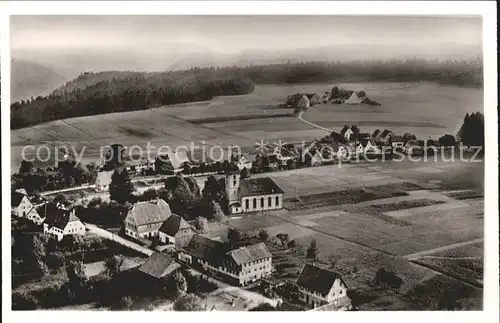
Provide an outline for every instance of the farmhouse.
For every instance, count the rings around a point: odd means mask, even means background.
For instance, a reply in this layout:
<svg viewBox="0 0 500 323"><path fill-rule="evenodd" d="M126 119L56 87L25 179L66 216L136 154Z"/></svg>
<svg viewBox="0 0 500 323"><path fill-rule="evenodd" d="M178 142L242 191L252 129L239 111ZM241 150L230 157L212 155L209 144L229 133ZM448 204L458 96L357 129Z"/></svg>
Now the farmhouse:
<svg viewBox="0 0 500 323"><path fill-rule="evenodd" d="M225 182L226 194L231 214L234 214L251 211L259 211L281 209L283 206L283 195L284 191L269 177L263 178L249 178L241 180L239 171L228 171L225 177Z"/></svg>
<svg viewBox="0 0 500 323"><path fill-rule="evenodd" d="M155 168L155 161L153 160L144 159L141 159L137 160L129 160L125 161L127 171L131 173L140 174L147 170L154 170Z"/></svg>
<svg viewBox="0 0 500 323"><path fill-rule="evenodd" d="M134 238L148 238L158 236L158 230L162 225L171 215L171 211L169 206L163 199L151 200L153 201L139 202L135 203L130 209L125 219L125 234Z"/></svg>
<svg viewBox="0 0 500 323"><path fill-rule="evenodd" d="M385 129L380 136L380 140L385 143L387 144L392 136L394 136L394 133L391 131L387 129Z"/></svg>
<svg viewBox="0 0 500 323"><path fill-rule="evenodd" d="M340 134L348 141L349 141L351 137L354 133L351 128L346 125L341 129L341 130Z"/></svg>
<svg viewBox="0 0 500 323"><path fill-rule="evenodd" d="M11 215L18 217L27 217L32 210L33 209L33 205L29 199L25 190L23 189L19 189L11 193Z"/></svg>
<svg viewBox="0 0 500 323"><path fill-rule="evenodd" d="M305 96L309 99L310 105L310 106L314 106L320 103L320 98L317 94L313 93L309 93L311 94L305 94Z"/></svg>
<svg viewBox="0 0 500 323"><path fill-rule="evenodd" d="M155 279L164 279L169 277L182 266L173 258L163 253L155 252L137 269L141 272Z"/></svg>
<svg viewBox="0 0 500 323"><path fill-rule="evenodd" d="M309 152L304 155L304 160L307 166L308 165L309 167L313 167L320 166L321 165L323 161L323 157L319 151L318 150L314 150L314 151Z"/></svg>
<svg viewBox="0 0 500 323"><path fill-rule="evenodd" d="M231 160L235 162L238 167L239 170L241 171L246 168L246 169L250 170L252 167L252 162L248 154L242 154L238 156L231 157Z"/></svg>
<svg viewBox="0 0 500 323"><path fill-rule="evenodd" d="M362 101L354 91L353 91L349 98L343 102L346 104L352 105L357 104L361 104L362 102Z"/></svg>
<svg viewBox="0 0 500 323"><path fill-rule="evenodd" d="M260 243L231 250L228 244L216 241L196 234L191 240L184 250L180 252L178 256L180 260L189 264L195 268L208 272L225 279L233 284L242 285L252 282L269 275L272 270L272 256L264 243Z"/></svg>
<svg viewBox="0 0 500 323"><path fill-rule="evenodd" d="M58 241L62 240L64 236L71 235L86 235L86 230L85 226L75 214L75 209L68 210L64 206L60 205L51 205L47 209L46 214L46 218L43 224L44 229L44 233L52 237L55 237Z"/></svg>
<svg viewBox="0 0 500 323"><path fill-rule="evenodd" d="M109 191L109 186L111 183L111 179L113 172L114 171L102 171L97 173L97 175L95 183L95 188L99 191Z"/></svg>
<svg viewBox="0 0 500 323"><path fill-rule="evenodd" d="M362 139L358 141L357 140L355 148L357 154L359 154L377 156L382 154L382 150L378 147L373 139Z"/></svg>
<svg viewBox="0 0 500 323"><path fill-rule="evenodd" d="M311 105L311 103L309 99L306 95L303 95L298 101L296 104L296 107L300 109L305 109L310 107Z"/></svg>
<svg viewBox="0 0 500 323"><path fill-rule="evenodd" d="M195 231L189 223L181 217L173 213L161 226L158 231L158 236L161 243L174 245L177 248L182 248L186 246L191 239L195 235Z"/></svg>
<svg viewBox="0 0 500 323"><path fill-rule="evenodd" d="M188 157L186 151L181 150L181 151L176 150L165 155L156 157L156 162L164 163L164 167L168 172L173 173L178 173L183 171L185 164L192 164ZM156 170L156 165L154 170Z"/></svg>
<svg viewBox="0 0 500 323"><path fill-rule="evenodd" d="M299 290L299 299L303 302L312 306L315 307L336 302L346 297L347 297L347 287L345 283L338 273L333 272L307 263L302 270L296 282Z"/></svg>

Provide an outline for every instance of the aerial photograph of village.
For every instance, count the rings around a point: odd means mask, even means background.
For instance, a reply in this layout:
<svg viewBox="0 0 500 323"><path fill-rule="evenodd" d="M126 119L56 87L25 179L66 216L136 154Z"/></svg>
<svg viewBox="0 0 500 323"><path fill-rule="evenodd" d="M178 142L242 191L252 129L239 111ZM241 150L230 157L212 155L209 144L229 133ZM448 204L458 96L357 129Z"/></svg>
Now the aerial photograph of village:
<svg viewBox="0 0 500 323"><path fill-rule="evenodd" d="M167 16L78 16L14 15L10 17L10 137L12 310L157 311L458 311L483 310L484 240L484 131L482 23L481 16L263 16Z"/></svg>

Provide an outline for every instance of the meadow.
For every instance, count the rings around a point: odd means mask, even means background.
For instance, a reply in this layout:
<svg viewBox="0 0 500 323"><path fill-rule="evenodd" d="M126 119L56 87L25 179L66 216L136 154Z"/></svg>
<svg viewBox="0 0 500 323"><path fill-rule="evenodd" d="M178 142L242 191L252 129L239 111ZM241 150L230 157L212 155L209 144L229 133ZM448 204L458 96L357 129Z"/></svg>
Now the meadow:
<svg viewBox="0 0 500 323"><path fill-rule="evenodd" d="M362 131L372 131L377 128L389 128L398 133L411 132L422 138L437 137L447 133L455 134L466 112L482 111L482 90L425 83L410 84L396 83L357 83L337 84L333 83L279 85L256 85L253 93L242 95L217 97L210 101L165 106L155 109L65 119L11 131L11 171L16 171L20 165L22 148L27 145L41 145L75 147L78 153L85 147L83 163L99 161L100 146L121 142L125 146L137 145L145 147L148 141L155 146L169 145L173 148L193 142L199 144L228 146L237 145L251 151L255 149L255 142L262 140L269 142L280 140L287 142L298 142L323 136L327 133L302 122L292 115L290 110L282 107L287 95L300 92L322 94L336 85L342 88L365 91L369 97L381 103L378 107L325 104L310 109L303 117L307 120L338 131L345 124L358 124ZM53 167L54 159L53 155L44 163ZM35 155L31 148L26 154L28 158ZM43 159L47 153L42 151Z"/></svg>

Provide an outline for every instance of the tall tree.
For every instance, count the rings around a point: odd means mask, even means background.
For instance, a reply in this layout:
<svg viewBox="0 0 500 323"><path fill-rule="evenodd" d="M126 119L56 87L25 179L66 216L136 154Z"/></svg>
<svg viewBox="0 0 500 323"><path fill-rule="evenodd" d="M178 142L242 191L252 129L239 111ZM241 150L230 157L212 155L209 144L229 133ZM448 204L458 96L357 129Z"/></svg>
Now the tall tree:
<svg viewBox="0 0 500 323"><path fill-rule="evenodd" d="M124 168L119 167L113 173L111 177L111 182L109 186L110 199L116 201L121 204L131 200L132 194L134 188L129 175L128 171Z"/></svg>
<svg viewBox="0 0 500 323"><path fill-rule="evenodd" d="M200 298L197 295L193 294L188 294L178 297L174 303L173 308L176 311L204 311L205 309Z"/></svg>
<svg viewBox="0 0 500 323"><path fill-rule="evenodd" d="M312 239L308 248L306 252L306 257L313 260L313 261L317 260L319 255L319 251L317 247L317 244L316 239Z"/></svg>

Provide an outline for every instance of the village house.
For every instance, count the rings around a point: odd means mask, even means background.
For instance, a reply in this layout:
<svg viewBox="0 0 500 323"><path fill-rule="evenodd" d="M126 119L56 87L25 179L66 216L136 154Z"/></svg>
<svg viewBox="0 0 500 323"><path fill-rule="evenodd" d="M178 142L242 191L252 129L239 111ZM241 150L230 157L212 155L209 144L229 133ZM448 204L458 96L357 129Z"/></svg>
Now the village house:
<svg viewBox="0 0 500 323"><path fill-rule="evenodd" d="M139 271L152 278L156 280L164 280L172 275L176 271L181 268L181 264L178 263L175 259L164 253L154 252L138 269Z"/></svg>
<svg viewBox="0 0 500 323"><path fill-rule="evenodd" d="M97 175L95 183L95 189L99 191L109 191L109 186L111 183L111 178L114 171L102 171L97 173Z"/></svg>
<svg viewBox="0 0 500 323"><path fill-rule="evenodd" d="M320 103L320 98L317 94L313 93L309 93L311 94L305 94L305 95L308 99L310 103L310 106L314 106Z"/></svg>
<svg viewBox="0 0 500 323"><path fill-rule="evenodd" d="M356 142L356 154L363 154L367 156L378 156L382 154L382 150L377 146L373 138L369 138L371 139L362 139Z"/></svg>
<svg viewBox="0 0 500 323"><path fill-rule="evenodd" d="M187 155L186 151L182 150L175 150L177 151L172 151L165 155L157 156L155 162L165 163L165 167L170 173L175 174L183 171L186 164L191 165L191 162ZM155 171L159 171L155 167Z"/></svg>
<svg viewBox="0 0 500 323"><path fill-rule="evenodd" d="M34 207L27 195L27 191L23 189L19 189L11 192L11 215L18 217L27 217L29 213L33 211Z"/></svg>
<svg viewBox="0 0 500 323"><path fill-rule="evenodd" d="M339 274L307 263L303 268L296 282L299 292L299 300L308 305L315 307L341 301L342 299L347 297L347 286Z"/></svg>
<svg viewBox="0 0 500 323"><path fill-rule="evenodd" d="M311 103L309 99L306 95L304 95L297 101L296 106L299 109L305 109L310 108L311 104Z"/></svg>
<svg viewBox="0 0 500 323"><path fill-rule="evenodd" d="M309 167L314 167L321 166L323 162L323 157L319 150L315 149L309 152L304 154L304 160L305 164Z"/></svg>
<svg viewBox="0 0 500 323"><path fill-rule="evenodd" d="M353 105L357 104L361 104L362 102L362 98L361 100L354 90L348 99L344 101L344 104Z"/></svg>
<svg viewBox="0 0 500 323"><path fill-rule="evenodd" d="M173 245L177 248L181 248L185 247L196 233L192 226L185 220L181 217L176 214L172 214L161 226L158 231L158 236L161 243L166 244Z"/></svg>
<svg viewBox="0 0 500 323"><path fill-rule="evenodd" d="M385 129L381 134L379 138L385 144L389 144L390 140L391 137L394 136L394 133L391 131L387 129Z"/></svg>
<svg viewBox="0 0 500 323"><path fill-rule="evenodd" d="M139 175L143 173L148 170L150 170L154 171L155 169L155 162L154 160L150 160L143 158L144 159L134 160L129 160L125 161L126 168L129 173Z"/></svg>
<svg viewBox="0 0 500 323"><path fill-rule="evenodd" d="M270 275L272 271L272 255L263 242L235 249L231 249L228 244L216 241L196 234L187 245L178 255L179 260L189 264L189 265L202 271L213 274L233 284L242 286L249 283Z"/></svg>
<svg viewBox="0 0 500 323"><path fill-rule="evenodd" d="M251 160L249 155L247 154L241 154L238 156L231 157L231 160L236 163L237 167L241 172L244 168L245 169L251 170L252 166L252 160Z"/></svg>
<svg viewBox="0 0 500 323"><path fill-rule="evenodd" d="M240 172L231 170L226 173L225 178L225 187L230 213L235 214L252 211L260 211L281 209L283 206L283 195L284 191L269 177L261 178L249 178L241 180Z"/></svg>
<svg viewBox="0 0 500 323"><path fill-rule="evenodd" d="M44 233L50 236L55 238L60 242L66 235L86 235L86 230L85 226L75 214L75 209L67 210L63 205L59 204L55 205L51 204L46 208L45 220L43 226Z"/></svg>
<svg viewBox="0 0 500 323"><path fill-rule="evenodd" d="M171 215L171 211L169 206L163 199L151 200L153 201L139 202L135 203L129 210L124 222L125 234L134 238L150 238L158 236L158 230L162 225Z"/></svg>
<svg viewBox="0 0 500 323"><path fill-rule="evenodd" d="M346 141L350 141L351 139L351 137L354 133L352 129L346 125L341 129L340 135L342 135L345 139Z"/></svg>

